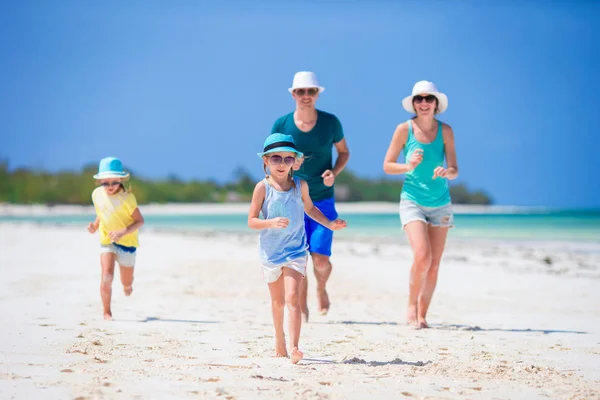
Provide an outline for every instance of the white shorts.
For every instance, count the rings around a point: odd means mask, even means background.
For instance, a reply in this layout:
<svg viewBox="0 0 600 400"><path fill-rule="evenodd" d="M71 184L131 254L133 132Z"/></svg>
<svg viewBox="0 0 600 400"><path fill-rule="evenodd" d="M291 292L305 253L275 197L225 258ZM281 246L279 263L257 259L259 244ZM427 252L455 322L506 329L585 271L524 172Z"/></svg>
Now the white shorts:
<svg viewBox="0 0 600 400"><path fill-rule="evenodd" d="M120 266L125 267L133 267L135 264L136 255L137 251L131 253L119 248L112 243L108 245L101 245L100 253L111 253L115 254L115 259Z"/></svg>
<svg viewBox="0 0 600 400"><path fill-rule="evenodd" d="M298 272L304 276L306 275L307 256L281 264L277 265L262 265L262 270L263 280L267 283L272 283L278 280L282 273L282 268L285 267L292 269Z"/></svg>

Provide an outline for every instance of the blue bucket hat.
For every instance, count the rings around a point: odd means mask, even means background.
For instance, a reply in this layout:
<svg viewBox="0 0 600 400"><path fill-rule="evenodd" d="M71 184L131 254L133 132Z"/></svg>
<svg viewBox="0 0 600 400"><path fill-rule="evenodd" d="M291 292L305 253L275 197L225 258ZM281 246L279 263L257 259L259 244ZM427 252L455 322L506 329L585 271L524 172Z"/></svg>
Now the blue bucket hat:
<svg viewBox="0 0 600 400"><path fill-rule="evenodd" d="M98 169L98 173L93 176L94 179L101 179L116 178L129 179L129 173L126 173L123 169L122 162L118 158L112 157L107 157L100 160Z"/></svg>
<svg viewBox="0 0 600 400"><path fill-rule="evenodd" d="M258 156L262 158L264 156L270 153L279 152L291 152L295 153L299 158L303 157L303 153L297 150L295 144L294 140L292 136L279 133L273 133L265 139L264 145L263 152L257 153Z"/></svg>

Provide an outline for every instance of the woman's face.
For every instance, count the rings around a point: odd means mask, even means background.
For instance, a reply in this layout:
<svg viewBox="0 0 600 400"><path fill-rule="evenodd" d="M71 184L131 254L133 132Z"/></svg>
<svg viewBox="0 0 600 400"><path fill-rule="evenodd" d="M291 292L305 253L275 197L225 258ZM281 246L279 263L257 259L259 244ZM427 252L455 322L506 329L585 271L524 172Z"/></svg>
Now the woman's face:
<svg viewBox="0 0 600 400"><path fill-rule="evenodd" d="M438 104L438 100L434 95L428 94L420 94L413 97L413 106L418 116L427 116L434 115L436 111Z"/></svg>

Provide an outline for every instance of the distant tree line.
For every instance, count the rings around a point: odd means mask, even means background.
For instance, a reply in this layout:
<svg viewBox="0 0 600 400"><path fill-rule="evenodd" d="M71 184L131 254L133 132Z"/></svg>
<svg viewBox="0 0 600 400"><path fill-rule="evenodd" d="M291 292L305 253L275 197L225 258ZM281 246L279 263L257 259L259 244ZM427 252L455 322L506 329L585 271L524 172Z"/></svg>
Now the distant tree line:
<svg viewBox="0 0 600 400"><path fill-rule="evenodd" d="M97 183L91 178L97 170L97 164L85 166L80 172L66 171L54 173L27 168L9 169L8 161L0 161L0 203L27 204L69 204L78 205L91 203L91 194ZM206 202L249 202L257 179L243 169L238 168L232 181L221 184L211 180L193 180L185 181L173 176L166 179L142 179L132 172L132 178L127 184L135 194L139 203L183 203ZM402 185L402 180L393 178L371 179L360 178L346 169L336 179L336 197L338 201L356 202L367 201L398 201ZM451 195L454 204L492 204L491 198L484 191L471 191L463 184L451 185Z"/></svg>

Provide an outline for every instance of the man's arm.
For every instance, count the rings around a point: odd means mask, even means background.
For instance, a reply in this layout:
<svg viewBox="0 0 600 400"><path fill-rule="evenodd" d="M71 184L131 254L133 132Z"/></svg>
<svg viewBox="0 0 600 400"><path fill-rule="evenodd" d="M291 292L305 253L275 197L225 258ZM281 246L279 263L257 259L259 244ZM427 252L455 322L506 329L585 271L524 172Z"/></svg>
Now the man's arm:
<svg viewBox="0 0 600 400"><path fill-rule="evenodd" d="M336 149L337 153L337 158L334 166L332 171L335 176L337 176L340 174L347 164L350 156L349 150L345 138L333 144Z"/></svg>

